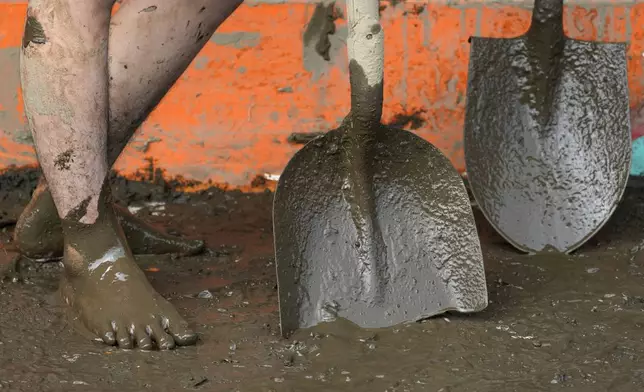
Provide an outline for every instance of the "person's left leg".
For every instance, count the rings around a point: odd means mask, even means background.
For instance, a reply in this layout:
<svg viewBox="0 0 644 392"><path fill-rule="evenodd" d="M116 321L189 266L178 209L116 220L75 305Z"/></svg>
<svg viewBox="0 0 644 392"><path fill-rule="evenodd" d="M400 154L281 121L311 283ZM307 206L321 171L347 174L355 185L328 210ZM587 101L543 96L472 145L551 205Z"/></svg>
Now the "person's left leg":
<svg viewBox="0 0 644 392"><path fill-rule="evenodd" d="M161 3L148 0L127 0L111 20L109 54L112 59L109 66L110 78L110 110L108 136L108 165L113 164L136 130L188 66L219 26L241 4L243 0L167 0ZM33 259L47 260L63 257L63 237L59 219L46 182L43 177L30 202L21 215L14 232L14 242L23 255ZM116 214L132 251L136 254L160 254L175 253L189 255L200 252L204 245L202 241L188 240L169 235L137 218L122 207L116 206Z"/></svg>

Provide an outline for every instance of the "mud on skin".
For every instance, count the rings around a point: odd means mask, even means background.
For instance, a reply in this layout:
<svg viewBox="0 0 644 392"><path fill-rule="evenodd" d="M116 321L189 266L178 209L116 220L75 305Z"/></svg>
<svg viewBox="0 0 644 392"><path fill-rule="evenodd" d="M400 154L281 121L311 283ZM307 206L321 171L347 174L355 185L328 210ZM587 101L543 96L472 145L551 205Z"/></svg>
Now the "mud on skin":
<svg viewBox="0 0 644 392"><path fill-rule="evenodd" d="M25 29L23 37L23 49L28 47L31 44L46 44L47 40L44 30L42 26L34 16L28 16L26 22Z"/></svg>
<svg viewBox="0 0 644 392"><path fill-rule="evenodd" d="M78 320L90 331L109 345L117 345L121 348L130 348L137 347L148 350L155 346L161 349L171 349L178 345L190 345L196 342L197 336L188 326L171 304L154 290L138 266L124 241L124 235L112 208L111 194L109 185L104 185L98 203L99 208L97 221L89 225L79 222L86 214L87 203L83 203L77 208L73 210L62 220L65 242L65 250L63 260L64 268L60 290L65 302L78 314Z"/></svg>
<svg viewBox="0 0 644 392"><path fill-rule="evenodd" d="M14 243L23 255L32 259L45 261L60 258L63 254L63 235L59 217L50 193L42 179L40 184L37 188L32 199L20 216L14 232ZM114 210L127 239L129 246L134 254L163 254L194 255L204 251L205 247L203 240L190 240L167 234L161 229L145 222L132 214L126 208L114 204Z"/></svg>

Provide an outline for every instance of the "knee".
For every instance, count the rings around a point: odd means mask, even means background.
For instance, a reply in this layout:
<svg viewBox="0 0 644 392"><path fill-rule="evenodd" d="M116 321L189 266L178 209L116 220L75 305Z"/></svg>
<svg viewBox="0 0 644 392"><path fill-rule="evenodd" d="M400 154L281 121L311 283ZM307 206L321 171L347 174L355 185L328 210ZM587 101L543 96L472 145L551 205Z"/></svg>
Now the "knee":
<svg viewBox="0 0 644 392"><path fill-rule="evenodd" d="M67 41L80 39L79 35L89 34L91 37L97 31L104 30L107 36L109 29L109 21L115 0L29 0L23 39L23 49L29 47L33 49L50 42L50 37L55 36Z"/></svg>
<svg viewBox="0 0 644 392"><path fill-rule="evenodd" d="M51 20L55 19L59 20L69 18L73 19L76 17L86 18L94 14L98 16L105 13L110 13L116 0L84 0L80 1L76 0L28 0L28 7L27 16Z"/></svg>

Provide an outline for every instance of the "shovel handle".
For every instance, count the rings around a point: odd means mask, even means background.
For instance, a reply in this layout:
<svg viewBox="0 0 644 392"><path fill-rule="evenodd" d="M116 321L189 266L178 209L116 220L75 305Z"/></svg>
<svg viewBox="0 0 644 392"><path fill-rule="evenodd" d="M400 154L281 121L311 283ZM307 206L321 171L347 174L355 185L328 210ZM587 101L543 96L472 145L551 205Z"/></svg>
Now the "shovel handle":
<svg viewBox="0 0 644 392"><path fill-rule="evenodd" d="M350 72L351 98L351 111L353 120L368 125L380 122L382 111L383 89L384 49L384 32L379 22L379 0L347 0L346 6L347 10L349 31L347 44Z"/></svg>
<svg viewBox="0 0 644 392"><path fill-rule="evenodd" d="M550 38L555 39L564 37L563 26L563 0L535 0L533 8L531 24L528 32L529 34L543 36L540 38Z"/></svg>

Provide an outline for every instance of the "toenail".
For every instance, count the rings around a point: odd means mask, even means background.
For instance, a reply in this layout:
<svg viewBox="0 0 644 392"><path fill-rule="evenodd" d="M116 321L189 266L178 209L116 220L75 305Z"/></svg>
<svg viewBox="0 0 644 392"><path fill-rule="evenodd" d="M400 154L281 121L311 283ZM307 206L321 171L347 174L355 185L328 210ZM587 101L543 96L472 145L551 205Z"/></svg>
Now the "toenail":
<svg viewBox="0 0 644 392"><path fill-rule="evenodd" d="M108 340L110 342L115 342L115 336L113 332L106 332L104 335L106 340Z"/></svg>

